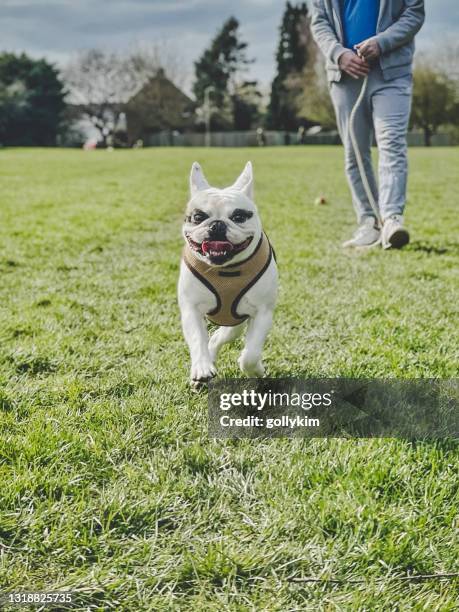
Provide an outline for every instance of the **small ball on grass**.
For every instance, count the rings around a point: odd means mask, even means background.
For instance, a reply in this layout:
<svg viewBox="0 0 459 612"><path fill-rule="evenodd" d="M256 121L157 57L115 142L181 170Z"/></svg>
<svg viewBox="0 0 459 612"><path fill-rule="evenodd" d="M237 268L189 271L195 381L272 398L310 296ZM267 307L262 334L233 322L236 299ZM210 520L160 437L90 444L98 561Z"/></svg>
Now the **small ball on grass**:
<svg viewBox="0 0 459 612"><path fill-rule="evenodd" d="M328 203L326 198L324 197L326 196L320 196L315 199L315 205L325 205Z"/></svg>

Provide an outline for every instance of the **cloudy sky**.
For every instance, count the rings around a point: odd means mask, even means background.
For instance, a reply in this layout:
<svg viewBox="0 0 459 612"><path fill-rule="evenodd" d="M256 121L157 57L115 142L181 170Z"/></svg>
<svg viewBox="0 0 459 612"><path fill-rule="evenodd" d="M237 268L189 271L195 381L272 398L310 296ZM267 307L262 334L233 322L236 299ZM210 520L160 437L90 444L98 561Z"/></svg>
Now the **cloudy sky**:
<svg viewBox="0 0 459 612"><path fill-rule="evenodd" d="M234 14L241 22L243 36L250 44L250 54L257 60L252 69L252 74L266 86L272 78L274 69L274 56L280 19L285 4L283 0L0 0L0 47L4 50L25 52L63 64L76 51L90 47L121 48L141 42L151 43L163 41L176 50L191 77L193 60L198 57L224 19ZM459 33L459 0L426 0L427 19L426 24L418 39L419 46L427 48L432 45L441 45L445 37L457 37Z"/></svg>

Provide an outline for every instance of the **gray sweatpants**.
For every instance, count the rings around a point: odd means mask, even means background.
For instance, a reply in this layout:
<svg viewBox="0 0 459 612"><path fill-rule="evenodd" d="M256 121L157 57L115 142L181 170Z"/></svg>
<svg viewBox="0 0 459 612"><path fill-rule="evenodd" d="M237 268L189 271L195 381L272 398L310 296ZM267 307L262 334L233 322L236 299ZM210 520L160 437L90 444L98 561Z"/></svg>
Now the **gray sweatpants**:
<svg viewBox="0 0 459 612"><path fill-rule="evenodd" d="M412 76L408 75L388 81L383 80L382 72L378 64L370 71L367 92L354 121L356 136L371 187L383 219L395 214L402 215L405 209L408 170L406 137L411 106L412 86ZM351 111L359 95L363 80L356 80L344 74L342 80L338 83L332 82L330 88L331 96L335 109L338 127L345 150L345 166L347 178L351 189L355 211L359 223L366 217L375 216L364 190L348 130ZM374 131L379 153L379 195L371 159L371 147Z"/></svg>

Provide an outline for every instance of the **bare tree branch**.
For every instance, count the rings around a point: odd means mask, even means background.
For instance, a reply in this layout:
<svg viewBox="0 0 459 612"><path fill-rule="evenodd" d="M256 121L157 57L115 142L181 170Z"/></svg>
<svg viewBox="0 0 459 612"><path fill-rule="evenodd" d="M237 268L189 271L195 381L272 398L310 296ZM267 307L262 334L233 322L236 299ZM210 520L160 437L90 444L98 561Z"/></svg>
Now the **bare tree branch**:
<svg viewBox="0 0 459 612"><path fill-rule="evenodd" d="M125 104L144 86L146 82L157 74L159 70L163 70L169 79L177 85L185 80L186 76L184 65L177 52L173 52L172 47L166 44L149 45L144 43L137 43L127 50L121 52L93 49L82 52L75 56L62 71L62 76L69 92L67 101L75 107L75 114L85 115L99 131L104 144L108 137L115 129Z"/></svg>

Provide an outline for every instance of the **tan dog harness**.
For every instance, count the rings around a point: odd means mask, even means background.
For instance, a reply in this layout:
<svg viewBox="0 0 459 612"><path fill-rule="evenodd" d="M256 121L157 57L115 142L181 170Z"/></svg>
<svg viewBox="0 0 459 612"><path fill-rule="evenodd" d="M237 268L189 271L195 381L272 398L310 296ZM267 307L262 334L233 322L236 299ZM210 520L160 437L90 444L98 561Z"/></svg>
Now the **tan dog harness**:
<svg viewBox="0 0 459 612"><path fill-rule="evenodd" d="M212 322L220 326L237 326L247 319L249 315L239 315L236 310L241 299L245 294L262 276L267 269L273 256L273 250L264 232L253 254L241 262L223 267L217 267L211 266L198 258L187 244L183 253L184 262L192 273L197 278L215 295L217 302L216 308L206 314L207 318Z"/></svg>

